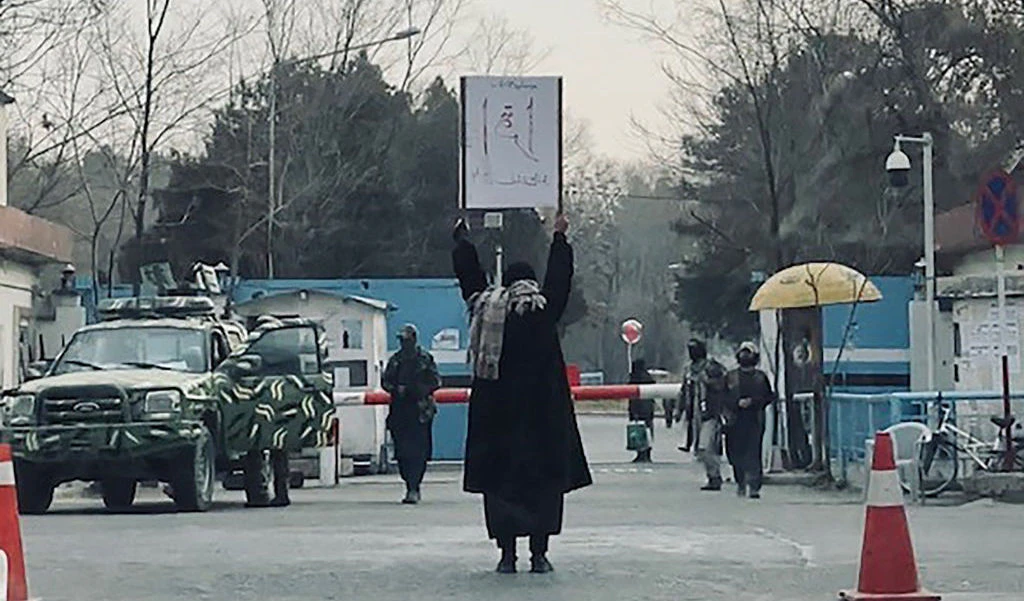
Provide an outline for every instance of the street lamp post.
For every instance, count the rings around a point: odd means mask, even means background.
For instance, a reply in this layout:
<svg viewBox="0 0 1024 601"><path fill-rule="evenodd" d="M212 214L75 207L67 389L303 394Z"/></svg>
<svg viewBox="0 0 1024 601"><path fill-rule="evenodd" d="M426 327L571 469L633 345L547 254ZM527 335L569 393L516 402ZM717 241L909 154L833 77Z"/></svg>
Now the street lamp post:
<svg viewBox="0 0 1024 601"><path fill-rule="evenodd" d="M919 144L923 146L924 250L926 303L927 388L930 392L936 390L935 375L934 325L935 319L935 256L934 225L935 217L933 179L933 151L934 141L931 133L924 133L918 137L898 135L894 137L894 149L887 159L886 166L892 185L898 188L907 185L907 175L911 167L910 158L901 150L901 144Z"/></svg>
<svg viewBox="0 0 1024 601"><path fill-rule="evenodd" d="M410 27L389 37L328 52L300 58L278 61L276 57L270 71L270 93L268 117L268 198L267 221L267 259L268 279L274 279L275 271L273 255L273 234L275 217L278 207L275 162L277 106L277 72L280 66L284 64L292 66L355 51L379 46L390 42L408 39L420 34L421 30L415 27Z"/></svg>

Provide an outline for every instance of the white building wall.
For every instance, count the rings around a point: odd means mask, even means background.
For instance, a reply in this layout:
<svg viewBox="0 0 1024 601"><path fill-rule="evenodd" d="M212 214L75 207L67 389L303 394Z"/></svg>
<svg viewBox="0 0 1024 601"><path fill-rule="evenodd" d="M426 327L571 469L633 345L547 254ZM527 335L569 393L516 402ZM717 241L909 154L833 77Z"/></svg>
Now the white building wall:
<svg viewBox="0 0 1024 601"><path fill-rule="evenodd" d="M955 339L954 316L949 312L941 312L937 302L934 314L934 325L935 381L934 390L945 391L958 389L955 379L955 360L954 353ZM923 300L912 300L908 307L908 314L910 333L910 387L913 392L929 391L927 371L927 302Z"/></svg>
<svg viewBox="0 0 1024 601"><path fill-rule="evenodd" d="M7 185L8 181L7 166L7 151L8 111L5 106L0 105L0 206L8 206L8 190Z"/></svg>
<svg viewBox="0 0 1024 601"><path fill-rule="evenodd" d="M0 257L0 387L9 388L17 385L19 377L18 363L19 357L19 331L21 318L32 320L33 287L38 283L36 273L31 267Z"/></svg>

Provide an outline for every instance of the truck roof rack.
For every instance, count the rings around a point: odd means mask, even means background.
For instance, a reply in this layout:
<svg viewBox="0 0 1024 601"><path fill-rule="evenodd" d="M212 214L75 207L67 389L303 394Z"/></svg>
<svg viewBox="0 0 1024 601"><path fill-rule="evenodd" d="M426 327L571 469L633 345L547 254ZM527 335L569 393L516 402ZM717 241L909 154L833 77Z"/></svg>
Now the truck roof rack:
<svg viewBox="0 0 1024 601"><path fill-rule="evenodd" d="M103 299L96 308L101 320L124 319L184 317L199 317L214 316L216 307L212 300L207 297L193 296L136 297L115 299Z"/></svg>

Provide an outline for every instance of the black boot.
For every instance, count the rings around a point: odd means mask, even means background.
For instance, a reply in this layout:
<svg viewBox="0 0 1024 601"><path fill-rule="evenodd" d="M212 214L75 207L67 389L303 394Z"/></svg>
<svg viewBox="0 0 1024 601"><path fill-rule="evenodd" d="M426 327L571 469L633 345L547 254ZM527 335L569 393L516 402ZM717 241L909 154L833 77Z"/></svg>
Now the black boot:
<svg viewBox="0 0 1024 601"><path fill-rule="evenodd" d="M545 574L553 572L554 568L546 556L546 553L542 554L531 556L531 568L530 572L536 574Z"/></svg>
<svg viewBox="0 0 1024 601"><path fill-rule="evenodd" d="M704 491L720 491L722 486L722 480L711 480L704 486L699 490Z"/></svg>
<svg viewBox="0 0 1024 601"><path fill-rule="evenodd" d="M270 455L273 477L274 498L270 503L270 507L286 507L290 505L289 490L289 479L290 473L288 456L287 451L281 450L271 450Z"/></svg>
<svg viewBox="0 0 1024 601"><path fill-rule="evenodd" d="M531 536L530 542L531 554L531 568L530 572L536 574L546 574L554 571L553 567L546 557L548 546L548 536L544 535Z"/></svg>
<svg viewBox="0 0 1024 601"><path fill-rule="evenodd" d="M516 560L517 562L515 540L513 539L510 541L499 541L499 545L501 549L501 557L497 567L496 572L500 574L512 574L516 573Z"/></svg>

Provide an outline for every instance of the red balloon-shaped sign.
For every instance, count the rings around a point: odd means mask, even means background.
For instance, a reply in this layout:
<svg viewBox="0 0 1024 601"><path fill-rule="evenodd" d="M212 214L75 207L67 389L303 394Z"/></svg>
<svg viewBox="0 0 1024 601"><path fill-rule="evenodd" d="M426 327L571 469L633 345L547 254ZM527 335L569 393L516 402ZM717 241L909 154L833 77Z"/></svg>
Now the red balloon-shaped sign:
<svg viewBox="0 0 1024 601"><path fill-rule="evenodd" d="M642 324L637 319L629 319L622 324L621 333L623 341L632 346L637 344L641 340L643 328Z"/></svg>

